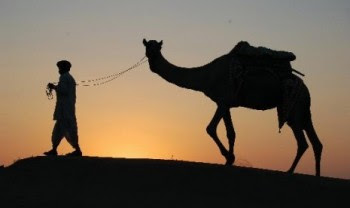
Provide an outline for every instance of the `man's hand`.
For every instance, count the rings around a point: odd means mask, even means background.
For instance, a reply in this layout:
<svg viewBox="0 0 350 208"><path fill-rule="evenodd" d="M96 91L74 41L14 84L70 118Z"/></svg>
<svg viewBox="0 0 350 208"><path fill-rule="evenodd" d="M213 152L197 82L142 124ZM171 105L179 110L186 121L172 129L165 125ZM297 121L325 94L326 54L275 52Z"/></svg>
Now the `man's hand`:
<svg viewBox="0 0 350 208"><path fill-rule="evenodd" d="M50 83L48 83L47 87L52 90L53 89L57 88L56 87L54 84Z"/></svg>

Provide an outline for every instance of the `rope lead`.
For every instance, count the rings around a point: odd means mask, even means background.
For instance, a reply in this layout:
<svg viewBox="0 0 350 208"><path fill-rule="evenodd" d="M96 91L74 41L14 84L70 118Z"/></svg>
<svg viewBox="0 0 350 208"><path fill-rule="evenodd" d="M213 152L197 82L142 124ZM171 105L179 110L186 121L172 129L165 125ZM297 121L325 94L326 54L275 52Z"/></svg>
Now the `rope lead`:
<svg viewBox="0 0 350 208"><path fill-rule="evenodd" d="M114 80L127 72L140 66L149 60L145 60L146 56L143 57L143 58L138 61L138 62L127 69L118 73L117 73L107 76L94 79L86 80L79 81L76 85L79 86L89 87L94 86L99 86L105 84ZM52 100L53 98L52 89L50 89L47 85L46 90L46 94L49 100ZM53 82L53 84L58 84L57 82ZM106 81L101 81L104 80Z"/></svg>

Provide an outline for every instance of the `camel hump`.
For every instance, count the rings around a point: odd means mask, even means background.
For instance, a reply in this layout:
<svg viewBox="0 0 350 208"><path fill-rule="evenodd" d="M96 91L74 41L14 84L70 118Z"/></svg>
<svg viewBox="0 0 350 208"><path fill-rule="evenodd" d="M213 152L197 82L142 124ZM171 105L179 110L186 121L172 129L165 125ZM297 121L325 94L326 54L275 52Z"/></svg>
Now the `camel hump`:
<svg viewBox="0 0 350 208"><path fill-rule="evenodd" d="M239 56L262 59L270 60L289 61L293 61L297 58L296 57L292 52L280 51L272 50L268 48L264 47L257 47L251 46L248 42L244 41L240 41L232 50L230 54L232 53Z"/></svg>

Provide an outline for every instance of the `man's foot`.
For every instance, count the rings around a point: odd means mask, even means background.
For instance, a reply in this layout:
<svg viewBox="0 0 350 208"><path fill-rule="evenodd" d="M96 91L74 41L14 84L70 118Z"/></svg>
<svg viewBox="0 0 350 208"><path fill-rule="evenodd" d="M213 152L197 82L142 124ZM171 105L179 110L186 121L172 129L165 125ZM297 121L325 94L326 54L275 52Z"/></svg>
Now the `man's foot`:
<svg viewBox="0 0 350 208"><path fill-rule="evenodd" d="M80 150L76 150L72 152L65 155L66 156L78 157L82 156L82 152Z"/></svg>
<svg viewBox="0 0 350 208"><path fill-rule="evenodd" d="M57 156L57 150L53 149L52 150L42 153L47 156Z"/></svg>

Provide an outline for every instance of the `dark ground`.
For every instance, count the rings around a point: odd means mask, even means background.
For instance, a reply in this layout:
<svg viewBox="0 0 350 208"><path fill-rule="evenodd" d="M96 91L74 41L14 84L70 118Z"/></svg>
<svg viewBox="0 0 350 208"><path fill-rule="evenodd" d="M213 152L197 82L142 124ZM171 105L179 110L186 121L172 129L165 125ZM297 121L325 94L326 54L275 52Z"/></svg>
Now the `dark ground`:
<svg viewBox="0 0 350 208"><path fill-rule="evenodd" d="M139 159L102 158L94 157L71 158L67 157L35 157L21 160L6 168L0 168L0 207L134 207L310 207L350 207L350 181L346 180L297 174L291 175L282 172L240 167L227 167L220 165L179 161Z"/></svg>

